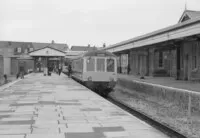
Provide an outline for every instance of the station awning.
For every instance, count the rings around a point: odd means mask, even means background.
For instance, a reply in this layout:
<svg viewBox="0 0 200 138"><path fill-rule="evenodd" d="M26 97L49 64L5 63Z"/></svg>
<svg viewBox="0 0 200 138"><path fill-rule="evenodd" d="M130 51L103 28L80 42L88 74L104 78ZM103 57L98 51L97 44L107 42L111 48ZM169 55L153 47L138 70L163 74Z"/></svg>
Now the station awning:
<svg viewBox="0 0 200 138"><path fill-rule="evenodd" d="M56 57L54 56L59 57L64 57L65 56L65 52L63 52L59 50L49 47L47 47L33 51L28 54L31 56L41 56L52 57Z"/></svg>
<svg viewBox="0 0 200 138"><path fill-rule="evenodd" d="M55 58L51 57L53 58L47 58L50 60L60 60L60 58L53 57Z"/></svg>

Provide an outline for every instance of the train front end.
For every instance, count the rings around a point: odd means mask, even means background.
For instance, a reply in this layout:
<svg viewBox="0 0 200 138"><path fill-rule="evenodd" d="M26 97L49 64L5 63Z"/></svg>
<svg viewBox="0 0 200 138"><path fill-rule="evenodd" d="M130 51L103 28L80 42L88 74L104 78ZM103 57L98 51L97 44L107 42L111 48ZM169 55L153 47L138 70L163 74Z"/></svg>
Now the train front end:
<svg viewBox="0 0 200 138"><path fill-rule="evenodd" d="M113 54L109 53L98 53L94 56L88 56L84 58L85 64L85 72L84 72L82 77L85 83L85 85L101 95L105 96L109 95L107 94L112 91L116 84L117 78L117 60L115 56Z"/></svg>

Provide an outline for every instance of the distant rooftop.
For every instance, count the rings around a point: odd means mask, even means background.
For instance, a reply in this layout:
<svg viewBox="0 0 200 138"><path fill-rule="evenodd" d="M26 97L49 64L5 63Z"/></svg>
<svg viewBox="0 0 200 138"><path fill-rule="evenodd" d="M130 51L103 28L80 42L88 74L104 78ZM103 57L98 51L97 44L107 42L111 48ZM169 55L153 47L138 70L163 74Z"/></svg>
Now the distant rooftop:
<svg viewBox="0 0 200 138"><path fill-rule="evenodd" d="M4 47L8 46L13 48L24 47L33 47L34 49L35 50L43 48L48 46L53 48L64 52L65 51L68 49L68 45L63 43L47 43L31 42L26 42L10 41L0 41L0 47Z"/></svg>
<svg viewBox="0 0 200 138"><path fill-rule="evenodd" d="M97 48L96 47L84 46L72 46L71 49L71 51L86 51L97 50Z"/></svg>
<svg viewBox="0 0 200 138"><path fill-rule="evenodd" d="M57 49L64 52L65 51L66 51L68 47L67 44L57 43L52 43L54 44L50 43L35 43L33 42L32 44L35 49L36 51L36 49L40 49L46 47L47 46L51 47L55 49Z"/></svg>

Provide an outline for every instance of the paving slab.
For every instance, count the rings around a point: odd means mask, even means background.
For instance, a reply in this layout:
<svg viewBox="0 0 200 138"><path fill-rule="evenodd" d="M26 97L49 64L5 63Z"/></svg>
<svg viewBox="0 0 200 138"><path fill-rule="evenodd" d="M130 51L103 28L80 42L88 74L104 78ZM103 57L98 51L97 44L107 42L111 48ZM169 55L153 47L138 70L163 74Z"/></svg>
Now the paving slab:
<svg viewBox="0 0 200 138"><path fill-rule="evenodd" d="M107 101L93 92L69 78L63 75L59 76L57 74L53 74L50 76L45 76L41 73L35 74L33 73L23 79L18 80L8 87L4 87L0 93L0 138L66 138L115 138L144 137L148 136L150 138L154 136L161 138L166 138L168 137L156 130L142 121L132 116L118 107Z"/></svg>
<svg viewBox="0 0 200 138"><path fill-rule="evenodd" d="M26 136L24 135L0 135L0 138L24 138Z"/></svg>

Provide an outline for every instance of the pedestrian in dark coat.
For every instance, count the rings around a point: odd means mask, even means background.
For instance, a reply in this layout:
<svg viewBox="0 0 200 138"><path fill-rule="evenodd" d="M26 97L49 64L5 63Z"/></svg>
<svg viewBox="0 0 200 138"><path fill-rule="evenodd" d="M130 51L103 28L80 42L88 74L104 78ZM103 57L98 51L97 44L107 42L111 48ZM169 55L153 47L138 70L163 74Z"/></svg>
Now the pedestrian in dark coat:
<svg viewBox="0 0 200 138"><path fill-rule="evenodd" d="M70 77L72 72L71 65L72 64L69 64L68 69L68 77Z"/></svg>
<svg viewBox="0 0 200 138"><path fill-rule="evenodd" d="M58 69L59 77L61 73L62 71L62 67L60 63Z"/></svg>

